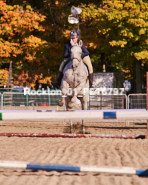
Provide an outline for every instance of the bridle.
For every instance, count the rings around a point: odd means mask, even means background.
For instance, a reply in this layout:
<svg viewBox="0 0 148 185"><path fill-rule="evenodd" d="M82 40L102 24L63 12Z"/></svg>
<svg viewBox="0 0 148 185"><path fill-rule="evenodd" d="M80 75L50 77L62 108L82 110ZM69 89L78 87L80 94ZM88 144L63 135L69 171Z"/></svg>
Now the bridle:
<svg viewBox="0 0 148 185"><path fill-rule="evenodd" d="M80 64L81 61L76 57L75 57L71 60L75 59L79 61ZM76 68L75 66L74 68L72 64L72 69L73 69L75 72Z"/></svg>
<svg viewBox="0 0 148 185"><path fill-rule="evenodd" d="M73 59L71 60L76 59L80 62L81 62L77 57L73 57L75 58L71 58Z"/></svg>

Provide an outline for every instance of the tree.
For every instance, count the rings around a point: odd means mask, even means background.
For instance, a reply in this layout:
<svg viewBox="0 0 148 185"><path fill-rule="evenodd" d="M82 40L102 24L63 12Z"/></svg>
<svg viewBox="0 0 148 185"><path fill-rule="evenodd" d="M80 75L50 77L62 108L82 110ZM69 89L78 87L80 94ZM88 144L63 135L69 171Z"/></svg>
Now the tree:
<svg viewBox="0 0 148 185"><path fill-rule="evenodd" d="M77 0L68 0L70 1L62 0L58 1L48 0L42 1L36 0L28 0L24 1L18 0L6 0L7 4L14 6L17 4L24 10L26 10L28 6L29 7L31 8L33 12L38 12L43 15L44 15L44 21L40 21L40 25L44 28L44 32L39 31L35 30L32 32L30 32L30 34L37 37L37 38L41 38L42 41L46 41L46 43L42 44L40 48L43 50L39 53L40 49L38 52L38 56L36 53L37 59L34 58L33 61L28 64L28 62L23 63L22 59L22 55L20 55L20 59L19 60L21 61L17 66L13 66L13 72L17 73L23 69L29 72L29 76L35 76L35 73L38 73L42 72L44 77L51 75L52 79L56 77L57 71L61 62L62 62L63 58L63 50L65 42L69 39L69 34L72 29L74 29L74 26L69 24L67 20L70 13L70 10L71 6L77 6L81 3ZM97 4L101 2L97 0L90 0L91 3L91 1L96 3ZM80 2L89 4L88 0L83 0ZM16 68L18 66L19 69L17 71ZM29 57L32 57L32 54L30 54ZM26 74L28 79L28 76L25 72L24 75ZM38 49L36 48L35 52Z"/></svg>
<svg viewBox="0 0 148 185"><path fill-rule="evenodd" d="M39 74L42 72L39 70L35 72L36 68L39 68L40 64L39 63L40 60L44 59L44 56L41 55L42 51L46 46L47 42L36 36L38 33L43 32L45 31L43 27L43 26L39 24L45 20L45 16L44 16L37 12L34 12L32 8L30 6L26 6L24 10L23 7L16 5L12 6L5 3L5 1L0 1L0 14L1 18L0 23L0 36L1 34L0 43L0 59L1 61L5 60L9 61L13 61L13 66L15 70L15 74L21 74L23 70L24 72L25 73L32 74L31 76L30 74L31 80L34 75L35 74Z"/></svg>
<svg viewBox="0 0 148 185"><path fill-rule="evenodd" d="M112 63L112 65L118 69L122 69L127 75L131 80L135 80L133 78L136 71L136 92L141 92L142 87L141 82L141 71L140 73L141 67L141 62L146 63L148 62L148 12L148 3L141 0L128 0L130 1L122 0L104 0L100 8L99 8L93 4L89 5L83 5L81 6L83 10L82 19L86 20L91 18L90 25L94 29L96 34L93 34L94 38L93 37L92 47L96 47L100 49L109 59Z"/></svg>
<svg viewBox="0 0 148 185"><path fill-rule="evenodd" d="M83 9L81 16L80 23L80 27L82 35L82 39L90 52L90 56L92 60L95 72L102 70L101 67L101 61L106 63L107 71L118 70L122 70L125 74L125 78L137 82L137 91L141 92L141 74L140 76L141 62L146 66L148 57L147 48L147 5L147 1L137 0L105 0L101 1L95 0L82 0L81 3L77 0L68 0L70 1L62 0L60 1L46 0L42 2L38 0L28 0L24 1L18 0L7 0L7 5L9 4L12 9L12 6L15 13L18 7L17 13L20 13L20 19L24 18L20 12L24 12L29 11L30 15L36 15L43 18L36 21L42 30L34 28L34 22L31 21L32 29L28 29L23 28L25 31L25 35L15 32L13 36L15 42L11 42L18 45L13 45L12 49L15 46L17 52L21 52L11 59L14 61L14 70L15 74L19 74L24 69L24 74L29 73L27 78L31 81L34 76L42 73L42 77L50 76L55 79L56 73L62 60L62 56L64 44L69 38L69 33L75 26L68 24L67 18L70 13L71 6L78 6ZM3 35L3 44L6 43L9 52L7 33L7 37ZM15 41L18 37L19 42ZM21 29L16 26L19 31ZM8 58L6 56L1 59ZM19 6L14 5L19 3ZM1 31L5 33L5 30ZM10 43L11 37L9 41Z"/></svg>
<svg viewBox="0 0 148 185"><path fill-rule="evenodd" d="M8 84L9 71L6 69L1 69L0 72L0 86Z"/></svg>

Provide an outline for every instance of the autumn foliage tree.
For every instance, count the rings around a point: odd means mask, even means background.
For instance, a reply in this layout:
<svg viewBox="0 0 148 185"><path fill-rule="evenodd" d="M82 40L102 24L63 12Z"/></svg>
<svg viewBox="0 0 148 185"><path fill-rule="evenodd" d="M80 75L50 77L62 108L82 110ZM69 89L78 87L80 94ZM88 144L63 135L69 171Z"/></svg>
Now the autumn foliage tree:
<svg viewBox="0 0 148 185"><path fill-rule="evenodd" d="M18 74L24 69L24 75L28 73L27 78L31 80L42 73L42 77L47 77L49 76L56 77L57 71L62 60L64 44L69 38L69 31L77 27L69 24L67 20L71 6L77 6L83 9L80 19L81 38L90 52L90 54L95 72L102 71L101 67L101 60L106 63L107 72L122 70L125 74L125 78L133 81L136 80L137 84L137 93L141 86L141 62L146 66L148 58L147 41L148 4L146 0L88 0L68 0L70 1L62 0L46 0L42 1L38 0L28 0L24 1L18 0L7 0L7 5L4 1L0 1L1 21L0 31L2 36L0 41L1 47L1 60L7 59L13 61L14 74Z"/></svg>
<svg viewBox="0 0 148 185"><path fill-rule="evenodd" d="M6 3L3 0L3 6L5 3L5 17L7 17L6 13L10 19L8 19L7 24L11 27L12 18L16 19L15 24L13 24L12 30L13 36L8 38L9 33L3 36L3 43L8 44L8 42L14 46L15 52L13 56L13 50L8 53L9 56L5 55L2 59L13 60L13 76L17 77L21 72L23 80L23 84L25 78L31 81L36 78L36 76L42 73L40 76L45 77L50 76L55 78L58 70L59 66L63 59L63 50L65 42L69 39L69 34L72 29L77 29L77 26L71 25L67 21L71 6L77 6L80 2L77 0L71 0L67 1L63 0L58 1L50 0L46 0L42 1L36 0L37 1L31 0L24 1L18 0L7 0ZM19 18L19 24L22 20L21 26L16 22ZM88 3L88 0L83 0L83 3ZM15 16L10 17L10 11ZM30 16L28 22L26 13ZM99 2L96 0L95 3ZM2 51L6 52L5 49ZM35 19L38 17L40 19ZM13 49L11 46L11 50ZM29 24L29 26L26 25Z"/></svg>
<svg viewBox="0 0 148 185"><path fill-rule="evenodd" d="M40 70L34 71L41 65L38 65L39 61L45 58L42 54L43 50L43 48L46 47L46 41L37 36L39 32L44 32L45 30L42 25L39 24L44 21L45 18L46 17L37 12L34 12L30 6L26 6L24 10L21 6L16 5L12 6L5 3L5 1L0 1L0 17L1 15L0 24L0 36L1 34L0 43L0 60L3 61L7 60L8 61L13 61L13 66L15 70L15 74L18 75L22 73L23 70L26 73L33 74L29 76L32 77L36 74L40 74Z"/></svg>
<svg viewBox="0 0 148 185"><path fill-rule="evenodd" d="M1 85L5 85L8 84L8 80L9 74L8 70L4 69L1 69L0 72L0 83Z"/></svg>
<svg viewBox="0 0 148 185"><path fill-rule="evenodd" d="M0 32L2 36L0 42L1 47L0 52L1 56L0 60L13 60L13 75L17 80L18 76L23 79L23 84L25 79L31 82L41 77L42 78L52 76L56 77L57 70L60 64L63 59L62 57L64 44L69 34L69 30L65 29L68 24L67 20L67 16L70 12L70 8L67 9L67 2L63 1L43 1L45 2L31 0L27 1L14 0L5 2L4 0L0 2L1 21Z"/></svg>
<svg viewBox="0 0 148 185"><path fill-rule="evenodd" d="M40 47L42 49L42 53L38 51L38 56L36 60L35 58L37 55L36 51L38 47L30 50L30 52L28 56L29 58L33 58L32 62L28 63L24 61L22 65L22 56L24 55L20 55L20 63L18 63L19 70L24 69L29 71L34 74L33 70L37 73L42 72L44 76L49 76L49 75L54 78L56 77L59 66L63 59L63 53L64 45L67 40L69 40L69 34L72 29L77 29L77 26L73 25L70 25L67 20L68 16L71 12L70 11L71 6L77 6L81 3L77 0L68 0L70 1L60 0L61 1L47 0L42 1L36 0L37 1L31 0L22 1L20 0L10 0L12 1L7 0L7 4L11 5L13 8L17 3L22 9L26 11L27 7L32 7L32 12L40 13L40 14L44 15L44 21L39 21L42 26L43 29L44 27L44 32L37 32L36 29L34 34L34 31L29 33L34 36L38 35L37 36L43 41L47 41ZM90 0L89 2L93 1L93 2L97 3L100 1L96 0ZM83 0L83 1L80 2L86 3L88 3L88 0ZM26 46L28 47L25 42L24 46L24 50ZM13 71L16 69L13 65L14 70ZM85 43L86 45L87 47L87 43ZM22 66L21 68L19 67ZM31 75L33 74L28 74Z"/></svg>

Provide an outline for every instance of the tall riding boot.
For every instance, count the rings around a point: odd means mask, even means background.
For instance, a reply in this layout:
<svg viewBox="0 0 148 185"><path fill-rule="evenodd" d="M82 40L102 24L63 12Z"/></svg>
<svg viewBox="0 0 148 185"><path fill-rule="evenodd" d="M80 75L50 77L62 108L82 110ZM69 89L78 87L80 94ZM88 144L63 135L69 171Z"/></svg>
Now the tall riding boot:
<svg viewBox="0 0 148 185"><path fill-rule="evenodd" d="M89 79L89 85L91 89L93 86L93 73L91 73L91 75L90 73L88 77Z"/></svg>
<svg viewBox="0 0 148 185"><path fill-rule="evenodd" d="M88 76L89 80L89 84L90 88L92 87L93 83L93 67L89 56L85 56L83 59L83 62L87 65L89 73L89 78Z"/></svg>
<svg viewBox="0 0 148 185"><path fill-rule="evenodd" d="M56 83L51 82L52 85L56 88L60 88L61 84L61 81L63 77L63 72L59 71L58 74L57 78Z"/></svg>

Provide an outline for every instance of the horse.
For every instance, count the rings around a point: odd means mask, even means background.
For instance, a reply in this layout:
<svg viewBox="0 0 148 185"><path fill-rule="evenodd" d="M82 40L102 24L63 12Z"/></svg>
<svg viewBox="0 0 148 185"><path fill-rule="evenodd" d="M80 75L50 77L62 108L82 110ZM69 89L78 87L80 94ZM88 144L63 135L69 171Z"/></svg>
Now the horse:
<svg viewBox="0 0 148 185"><path fill-rule="evenodd" d="M62 99L58 102L61 107L64 103L64 101L66 105L66 109L69 110L73 108L77 101L77 97L80 100L81 104L81 109L83 110L87 110L88 93L87 90L84 94L84 88L90 89L89 88L88 71L86 66L85 65L82 60L82 50L81 48L83 43L81 40L78 45L76 45L72 42L71 54L71 58L67 65L65 67L63 71L63 78L61 84L62 95Z"/></svg>

